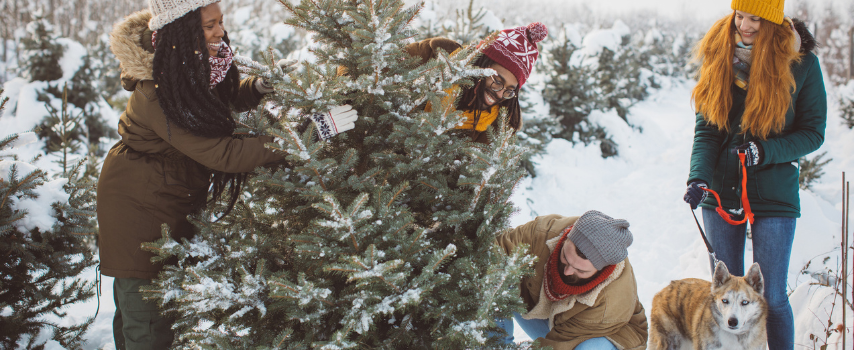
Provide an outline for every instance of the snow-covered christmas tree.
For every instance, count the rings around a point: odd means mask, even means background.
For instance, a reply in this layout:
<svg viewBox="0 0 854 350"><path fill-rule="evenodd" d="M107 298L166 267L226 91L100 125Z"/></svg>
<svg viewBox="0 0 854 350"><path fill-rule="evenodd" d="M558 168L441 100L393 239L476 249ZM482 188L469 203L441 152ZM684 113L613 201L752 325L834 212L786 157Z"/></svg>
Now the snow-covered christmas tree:
<svg viewBox="0 0 854 350"><path fill-rule="evenodd" d="M81 175L82 161L65 169L63 173L52 176L48 172L33 165L33 160L23 158L19 153L21 146L36 141L36 135L31 132L23 134L3 135L0 139L0 250L4 255L0 268L0 349L42 349L49 340L67 349L79 349L83 344L82 336L95 317L71 325L62 319L66 314L65 308L72 304L84 302L95 295L94 284L80 275L82 271L95 264L94 255L84 238L94 235L96 230L94 220L95 189L90 179ZM0 104L1 111L8 100L3 98Z"/></svg>
<svg viewBox="0 0 854 350"><path fill-rule="evenodd" d="M562 127L558 134L561 137L574 142L580 141L586 144L595 139L595 131L602 128L588 121L587 116L602 105L601 96L596 88L598 81L594 78L595 69L587 65L578 64L578 58L573 62L572 57L580 49L580 36L575 32L573 27L564 27L558 34L545 48L544 52L546 65L545 70L546 77L543 97L549 104L551 113L560 123ZM575 33L577 38L572 38Z"/></svg>
<svg viewBox="0 0 854 350"><path fill-rule="evenodd" d="M225 348L328 349L365 348L406 349L501 348L497 340L505 335L493 322L523 308L515 286L530 259L520 253L508 257L493 244L495 235L508 227L508 216L515 210L508 198L524 173L517 163L526 150L518 146L508 126L493 130L490 145L470 143L468 133L453 130L463 119L452 107L460 84L471 84L471 79L494 73L470 66L479 53L474 45L452 53L441 52L425 65L402 50L415 34L408 26L421 7L405 7L402 1L352 0L348 1L314 0L295 5L281 1L294 14L285 22L311 33L316 61L300 63L298 70L284 75L271 56L267 65L240 59L248 72L267 77L277 88L266 106L242 118L243 125L275 135L278 143L269 145L286 155L287 162L278 169L261 169L244 187L244 198L230 215L216 222L219 208L194 218L200 231L191 241L177 242L167 237L148 247L164 259L177 258L178 264L168 268L146 294L160 300L168 312L177 317L178 341L196 346ZM304 122L304 116L347 103L360 112L356 128L326 141L317 141L315 128Z"/></svg>
<svg viewBox="0 0 854 350"><path fill-rule="evenodd" d="M58 36L53 25L45 18L38 16L26 26L26 36L19 47L22 58L21 77L15 78L4 84L4 88L9 96L8 108L2 115L15 127L8 131L21 132L34 130L43 141L45 151L52 152L60 141L55 129L57 124L56 111L66 107L69 114L79 118L79 127L74 128L66 136L84 143L77 154L84 155L102 156L106 151L107 144L102 145L100 140L117 136L114 129L107 120L113 120L116 115L101 95L101 84L95 80L98 78L92 67L98 63L89 54L88 50L78 42ZM97 179L97 169L87 169L87 174Z"/></svg>

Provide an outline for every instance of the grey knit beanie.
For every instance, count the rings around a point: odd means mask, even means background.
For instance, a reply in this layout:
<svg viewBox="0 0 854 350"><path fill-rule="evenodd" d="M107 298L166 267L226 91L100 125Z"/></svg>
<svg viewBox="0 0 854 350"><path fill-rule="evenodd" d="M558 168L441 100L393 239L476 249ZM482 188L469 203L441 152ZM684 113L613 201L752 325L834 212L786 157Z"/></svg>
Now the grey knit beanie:
<svg viewBox="0 0 854 350"><path fill-rule="evenodd" d="M631 245L633 238L631 233L628 229L629 225L628 221L621 219L614 219L598 211L592 210L586 212L577 220L567 238L573 242L594 266L598 271L609 265L614 265L624 260L628 256L627 247Z"/></svg>
<svg viewBox="0 0 854 350"><path fill-rule="evenodd" d="M219 0L149 0L149 8L153 16L149 22L148 26L152 31L157 30L190 12L194 10L221 1Z"/></svg>

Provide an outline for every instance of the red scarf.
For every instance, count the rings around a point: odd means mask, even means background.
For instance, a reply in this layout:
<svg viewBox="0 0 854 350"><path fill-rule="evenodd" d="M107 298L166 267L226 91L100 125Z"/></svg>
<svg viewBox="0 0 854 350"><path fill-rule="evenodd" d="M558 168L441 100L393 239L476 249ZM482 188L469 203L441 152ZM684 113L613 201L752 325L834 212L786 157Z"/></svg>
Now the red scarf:
<svg viewBox="0 0 854 350"><path fill-rule="evenodd" d="M218 56L209 56L209 61L211 69L210 80L210 89L213 89L218 84L223 81L228 71L232 64L233 58L233 53L229 46L223 41L222 45L218 52ZM152 31L152 46L155 47L157 31ZM204 56L199 54L200 58Z"/></svg>
<svg viewBox="0 0 854 350"><path fill-rule="evenodd" d="M590 282L580 286L575 286L564 283L558 270L558 262L564 242L573 226L569 226L563 233L545 266L544 283L544 290L547 297L553 302L562 300L571 295L578 295L588 292L601 283L611 275L615 269L615 265L608 265L598 272L598 276Z"/></svg>

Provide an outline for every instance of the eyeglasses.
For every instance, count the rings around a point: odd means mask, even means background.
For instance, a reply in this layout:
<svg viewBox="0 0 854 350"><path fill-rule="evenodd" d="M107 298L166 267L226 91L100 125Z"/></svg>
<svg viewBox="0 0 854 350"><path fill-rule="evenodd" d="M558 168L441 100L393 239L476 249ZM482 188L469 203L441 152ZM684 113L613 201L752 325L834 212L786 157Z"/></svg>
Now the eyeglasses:
<svg viewBox="0 0 854 350"><path fill-rule="evenodd" d="M492 81L489 85L489 87L492 91L497 92L505 89L504 84L498 80L495 76L491 76ZM506 89L502 95L502 98L506 99L510 99L516 96L516 92L514 87L514 89Z"/></svg>

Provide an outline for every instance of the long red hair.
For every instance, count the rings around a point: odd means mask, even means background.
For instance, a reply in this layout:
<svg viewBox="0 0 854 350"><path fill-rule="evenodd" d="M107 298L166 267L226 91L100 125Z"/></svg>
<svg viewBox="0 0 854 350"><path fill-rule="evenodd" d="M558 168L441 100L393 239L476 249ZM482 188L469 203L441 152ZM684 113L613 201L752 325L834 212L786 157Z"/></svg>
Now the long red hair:
<svg viewBox="0 0 854 350"><path fill-rule="evenodd" d="M791 69L791 64L800 59L801 55L795 45L797 33L792 30L786 21L781 25L762 19L751 54L751 64L748 89L745 104L745 110L741 118L741 132L751 134L763 140L773 133L779 133L785 125L785 116L791 104L791 95L797 87ZM721 130L730 130L728 114L732 106L732 98L731 91L734 79L733 57L736 45L735 38L736 29L734 23L735 11L715 23L694 49L695 60L703 63L697 73L698 82L692 92L692 99L696 111L704 116L704 119Z"/></svg>

